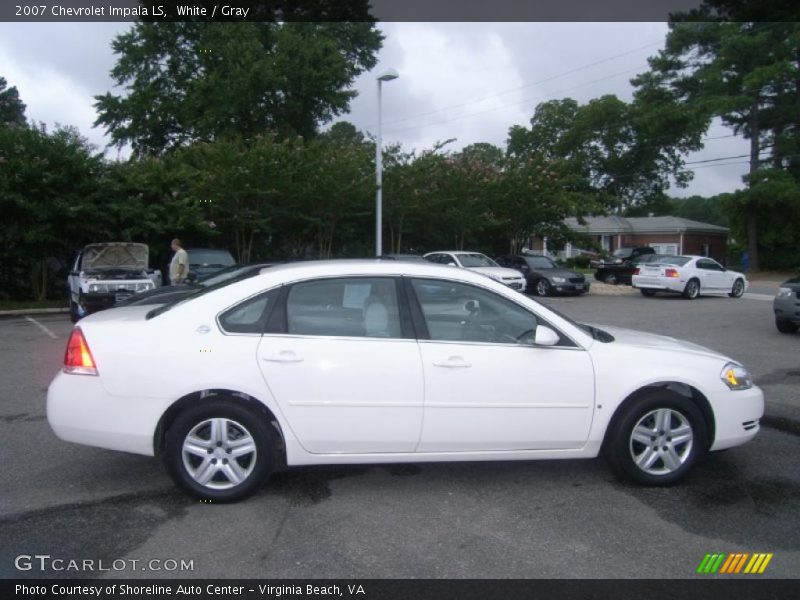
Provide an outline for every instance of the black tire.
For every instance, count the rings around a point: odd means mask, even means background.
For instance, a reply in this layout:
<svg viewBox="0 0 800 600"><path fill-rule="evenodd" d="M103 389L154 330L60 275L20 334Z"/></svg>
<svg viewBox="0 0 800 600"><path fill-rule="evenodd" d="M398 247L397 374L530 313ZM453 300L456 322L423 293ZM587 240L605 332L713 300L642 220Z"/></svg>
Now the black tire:
<svg viewBox="0 0 800 600"><path fill-rule="evenodd" d="M180 413L170 426L166 434L163 458L167 471L178 487L193 496L217 502L233 502L241 500L255 492L272 472L275 462L275 431L266 416L234 402L221 398L193 406ZM203 445L197 445L214 458L201 458L199 454L184 451L184 442L190 433L199 441L209 445L214 450L209 450ZM225 442L213 443L214 438L211 421L215 419L225 419ZM246 442L249 438L253 443L254 451L238 458L230 457L238 442ZM235 483L222 469L233 471L233 467L216 465L229 465L229 461L235 461L239 468L237 472L244 475L239 483ZM205 465L213 474L204 485L196 479ZM194 477L189 468L196 469Z"/></svg>
<svg viewBox="0 0 800 600"><path fill-rule="evenodd" d="M788 320L775 318L775 324L777 329L780 333L789 334L796 333L799 327L798 324Z"/></svg>
<svg viewBox="0 0 800 600"><path fill-rule="evenodd" d="M741 278L737 278L734 283L731 291L728 295L732 298L742 298L744 291L744 282Z"/></svg>
<svg viewBox="0 0 800 600"><path fill-rule="evenodd" d="M537 280L534 289L534 294L541 296L550 296L552 293L552 287L550 283L547 279L542 278Z"/></svg>
<svg viewBox="0 0 800 600"><path fill-rule="evenodd" d="M705 421L699 409L690 399L666 390L655 390L629 403L614 416L607 432L603 449L605 457L616 474L621 477L640 484L657 486L674 484L685 476L692 468L701 452L707 449L707 430ZM689 427L690 440L674 444L667 428L661 431L654 429L647 445L634 438L634 428L638 429L637 436L642 437L641 432L658 426L656 419L658 414L668 414L670 425L676 431L685 431L685 426ZM648 468L638 466L634 456L643 461L654 460ZM668 453L664 448L671 448Z"/></svg>
<svg viewBox="0 0 800 600"><path fill-rule="evenodd" d="M700 282L695 278L693 278L688 281L684 290L682 294L684 298L692 300L697 298L700 294Z"/></svg>
<svg viewBox="0 0 800 600"><path fill-rule="evenodd" d="M70 321L74 324L79 320L78 311L78 307L76 303L70 299L69 303L70 313Z"/></svg>
<svg viewBox="0 0 800 600"><path fill-rule="evenodd" d="M616 274L607 272L603 276L603 277L602 281L607 284L610 285L616 285L618 282L618 278Z"/></svg>
<svg viewBox="0 0 800 600"><path fill-rule="evenodd" d="M656 291L651 289L640 289L641 294L644 296L649 297L653 297L656 295Z"/></svg>

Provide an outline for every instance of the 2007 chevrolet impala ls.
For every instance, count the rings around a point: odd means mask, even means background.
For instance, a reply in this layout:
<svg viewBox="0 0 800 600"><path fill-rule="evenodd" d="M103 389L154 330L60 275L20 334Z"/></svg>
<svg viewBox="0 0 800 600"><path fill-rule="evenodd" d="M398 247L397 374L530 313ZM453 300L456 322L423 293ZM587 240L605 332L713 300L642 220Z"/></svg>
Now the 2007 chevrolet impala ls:
<svg viewBox="0 0 800 600"><path fill-rule="evenodd" d="M592 458L602 452L618 474L644 484L670 484L685 476L701 453L741 445L756 436L764 405L763 395L742 365L711 350L671 338L615 328L580 324L481 274L429 264L374 260L307 262L274 267L253 278L203 289L185 300L155 308L140 306L113 309L86 317L72 330L63 367L48 388L47 413L50 425L62 440L163 458L172 479L189 494L218 501L235 501L255 492L272 470L285 465Z"/></svg>

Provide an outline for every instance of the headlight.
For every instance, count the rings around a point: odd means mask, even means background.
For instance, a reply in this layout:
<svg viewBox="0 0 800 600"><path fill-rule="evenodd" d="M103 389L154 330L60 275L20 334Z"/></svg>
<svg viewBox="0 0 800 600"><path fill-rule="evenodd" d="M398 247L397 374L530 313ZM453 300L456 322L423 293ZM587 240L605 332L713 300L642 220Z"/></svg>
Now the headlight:
<svg viewBox="0 0 800 600"><path fill-rule="evenodd" d="M566 281L566 279L562 277L552 277L552 281L556 283L565 283Z"/></svg>
<svg viewBox="0 0 800 600"><path fill-rule="evenodd" d="M135 288L136 292L146 291L152 289L154 286L152 282L145 282L141 283L137 283Z"/></svg>
<svg viewBox="0 0 800 600"><path fill-rule="evenodd" d="M790 297L792 294L792 289L790 288L780 287L776 296L778 298L783 298Z"/></svg>
<svg viewBox="0 0 800 600"><path fill-rule="evenodd" d="M720 375L723 382L732 390L742 390L752 388L752 379L748 371L743 366L733 363L727 363L723 369Z"/></svg>
<svg viewBox="0 0 800 600"><path fill-rule="evenodd" d="M108 293L108 288L107 284L90 284L88 289L90 293Z"/></svg>
<svg viewBox="0 0 800 600"><path fill-rule="evenodd" d="M503 281L502 276L492 273L487 273L488 276L493 279L497 281Z"/></svg>

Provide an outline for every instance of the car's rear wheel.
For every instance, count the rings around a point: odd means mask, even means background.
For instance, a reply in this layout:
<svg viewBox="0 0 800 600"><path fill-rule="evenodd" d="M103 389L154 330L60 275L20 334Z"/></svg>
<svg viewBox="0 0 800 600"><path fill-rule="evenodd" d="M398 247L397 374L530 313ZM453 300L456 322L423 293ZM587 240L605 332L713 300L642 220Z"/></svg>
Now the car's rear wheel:
<svg viewBox="0 0 800 600"><path fill-rule="evenodd" d="M616 285L618 282L618 277L613 273L606 273L603 277L603 282L610 285Z"/></svg>
<svg viewBox="0 0 800 600"><path fill-rule="evenodd" d="M730 297L735 298L742 298L744 291L744 281L740 278L736 279L729 294Z"/></svg>
<svg viewBox="0 0 800 600"><path fill-rule="evenodd" d="M798 324L788 320L776 318L775 323L777 330L781 333L787 334L796 333L798 330Z"/></svg>
<svg viewBox="0 0 800 600"><path fill-rule="evenodd" d="M642 294L642 295L647 297L651 297L655 296L656 292L655 290L649 289L642 289L640 290Z"/></svg>
<svg viewBox="0 0 800 600"><path fill-rule="evenodd" d="M693 278L688 281L682 295L687 299L696 299L700 294L700 282L696 279Z"/></svg>
<svg viewBox="0 0 800 600"><path fill-rule="evenodd" d="M552 291L552 287L550 283L547 279L539 279L536 283L535 288L536 294L540 296L549 296Z"/></svg>
<svg viewBox="0 0 800 600"><path fill-rule="evenodd" d="M243 406L223 400L214 400L190 408L179 414L167 431L164 452L164 461L169 474L180 488L199 498L222 502L238 501L252 494L262 483L271 472L274 462L274 430L266 417Z"/></svg>
<svg viewBox="0 0 800 600"><path fill-rule="evenodd" d="M614 420L608 431L604 447L606 457L615 472L621 476L641 484L652 485L667 485L677 482L691 470L699 454L706 449L706 428L704 419L696 405L690 400L672 392L659 390L652 392L628 405Z"/></svg>

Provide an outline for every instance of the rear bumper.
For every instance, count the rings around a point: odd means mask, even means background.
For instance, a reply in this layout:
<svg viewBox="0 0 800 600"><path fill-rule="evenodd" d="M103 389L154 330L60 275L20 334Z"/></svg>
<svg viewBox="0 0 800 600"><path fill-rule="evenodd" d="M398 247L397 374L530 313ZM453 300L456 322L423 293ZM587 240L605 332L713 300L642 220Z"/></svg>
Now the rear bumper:
<svg viewBox="0 0 800 600"><path fill-rule="evenodd" d="M632 279L632 287L638 289L643 289L668 292L682 293L686 286L686 282L678 278L668 278L640 276L634 275Z"/></svg>
<svg viewBox="0 0 800 600"><path fill-rule="evenodd" d="M49 386L47 396L47 420L55 434L62 440L91 446L152 456L154 452L154 436L157 424L168 405L167 401L129 396L115 396L107 393L98 376L76 375L59 372Z"/></svg>
<svg viewBox="0 0 800 600"><path fill-rule="evenodd" d="M715 417L715 438L709 450L714 451L734 447L745 443L753 439L760 429L760 420L763 416L764 410L764 395L760 388L755 386L748 390L728 391L722 391L709 398Z"/></svg>

